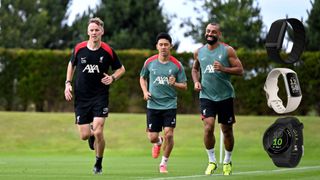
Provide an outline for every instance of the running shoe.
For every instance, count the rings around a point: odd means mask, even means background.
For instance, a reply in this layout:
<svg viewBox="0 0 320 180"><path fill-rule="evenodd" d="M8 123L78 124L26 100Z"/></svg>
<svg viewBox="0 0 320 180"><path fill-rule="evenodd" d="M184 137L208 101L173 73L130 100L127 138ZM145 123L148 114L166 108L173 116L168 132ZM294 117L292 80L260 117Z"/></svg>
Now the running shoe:
<svg viewBox="0 0 320 180"><path fill-rule="evenodd" d="M160 173L168 173L167 168L167 166L165 165L160 165L159 169Z"/></svg>
<svg viewBox="0 0 320 180"><path fill-rule="evenodd" d="M232 173L232 163L230 162L228 163L224 163L223 166L223 175L231 175Z"/></svg>
<svg viewBox="0 0 320 180"><path fill-rule="evenodd" d="M100 167L94 166L93 171L94 174L102 174L102 167Z"/></svg>
<svg viewBox="0 0 320 180"><path fill-rule="evenodd" d="M163 144L160 145L154 144L152 148L152 157L154 158L158 158L161 150L161 145ZM163 142L163 138L161 136L161 138Z"/></svg>
<svg viewBox="0 0 320 180"><path fill-rule="evenodd" d="M217 168L217 164L213 162L209 162L207 168L205 172L206 175L210 175L215 173L214 172Z"/></svg>

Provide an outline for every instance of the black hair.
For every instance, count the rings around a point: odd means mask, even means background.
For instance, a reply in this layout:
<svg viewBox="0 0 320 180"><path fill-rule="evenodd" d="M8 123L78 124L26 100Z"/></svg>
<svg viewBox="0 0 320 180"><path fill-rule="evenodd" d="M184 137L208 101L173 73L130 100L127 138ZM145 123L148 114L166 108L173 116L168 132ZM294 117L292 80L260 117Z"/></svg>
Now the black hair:
<svg viewBox="0 0 320 180"><path fill-rule="evenodd" d="M219 27L219 23L215 22L212 22L208 23L214 26L217 26L218 25Z"/></svg>
<svg viewBox="0 0 320 180"><path fill-rule="evenodd" d="M218 27L221 32L222 30L219 23L215 22L210 22L209 24L213 26L217 26Z"/></svg>
<svg viewBox="0 0 320 180"><path fill-rule="evenodd" d="M171 45L172 43L172 38L171 37L168 33L162 32L158 34L156 38L156 43L158 43L159 39L165 39L169 41Z"/></svg>

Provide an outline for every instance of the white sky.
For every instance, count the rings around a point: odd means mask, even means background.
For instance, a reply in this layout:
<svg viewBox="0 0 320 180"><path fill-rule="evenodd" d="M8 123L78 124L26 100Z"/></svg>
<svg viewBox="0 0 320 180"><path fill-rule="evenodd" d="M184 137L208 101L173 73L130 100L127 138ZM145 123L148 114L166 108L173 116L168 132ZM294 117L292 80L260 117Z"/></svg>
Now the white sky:
<svg viewBox="0 0 320 180"><path fill-rule="evenodd" d="M311 10L311 5L310 0L257 0L258 5L261 9L260 13L262 16L264 25L269 28L273 21L278 19L285 18L287 14L289 18L296 18L300 20L302 16L304 21L308 19L307 10ZM180 45L177 52L184 52L182 51L192 52L202 45L193 43L192 38L182 37L185 30L178 28L182 18L190 17L195 14L193 10L192 3L187 0L161 0L161 4L163 7L164 13L169 14L176 14L177 18L172 21L172 28L170 32L169 32L174 41L180 40ZM71 8L70 16L69 21L72 21L77 13L81 13L87 9L89 5L93 7L101 1L99 0L73 0L74 2Z"/></svg>

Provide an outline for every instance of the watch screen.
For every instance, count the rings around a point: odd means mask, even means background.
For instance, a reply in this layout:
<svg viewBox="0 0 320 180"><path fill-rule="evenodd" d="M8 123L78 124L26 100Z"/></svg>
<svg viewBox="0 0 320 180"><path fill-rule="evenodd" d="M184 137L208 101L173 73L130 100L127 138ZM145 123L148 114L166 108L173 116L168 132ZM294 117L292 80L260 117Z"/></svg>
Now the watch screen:
<svg viewBox="0 0 320 180"><path fill-rule="evenodd" d="M289 90L290 91L290 95L293 97L297 97L301 96L301 91L298 79L296 74L294 73L287 73L286 76L287 81Z"/></svg>
<svg viewBox="0 0 320 180"><path fill-rule="evenodd" d="M292 135L289 129L277 126L269 131L264 138L264 143L265 147L270 153L275 154L280 154L288 150L289 147L292 139Z"/></svg>

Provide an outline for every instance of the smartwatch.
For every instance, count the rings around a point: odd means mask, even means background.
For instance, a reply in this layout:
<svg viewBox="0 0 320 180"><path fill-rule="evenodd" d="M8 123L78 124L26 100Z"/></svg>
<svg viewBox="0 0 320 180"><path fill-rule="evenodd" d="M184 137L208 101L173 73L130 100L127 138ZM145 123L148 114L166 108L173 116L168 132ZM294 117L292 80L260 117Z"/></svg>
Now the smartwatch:
<svg viewBox="0 0 320 180"><path fill-rule="evenodd" d="M290 64L291 64L299 60L300 57L303 52L305 45L306 38L304 26L303 26L302 22L297 19L293 18L290 18L286 19L280 19L272 23L272 24L268 33L266 37L266 41L265 45L269 58L279 63ZM287 22L290 24L293 30L294 39L293 40L293 46L291 51L288 56L288 59L283 60L280 55L280 53L282 46L283 40L286 32L287 26Z"/></svg>
<svg viewBox="0 0 320 180"><path fill-rule="evenodd" d="M263 145L265 150L274 163L278 167L295 167L298 165L303 154L303 125L297 118L293 117L283 117L285 118L280 118L275 121L265 132L263 138Z"/></svg>
<svg viewBox="0 0 320 180"><path fill-rule="evenodd" d="M264 91L266 92L267 101L267 105L275 111L276 113L281 114L288 113L294 111L299 105L301 101L302 97L301 89L299 83L299 81L297 75L293 70L286 68L274 68L269 73L266 80L264 87ZM287 102L286 107L284 106L282 101L278 96L278 94L277 94L279 90L278 85L278 78L281 74L283 77L287 95Z"/></svg>

